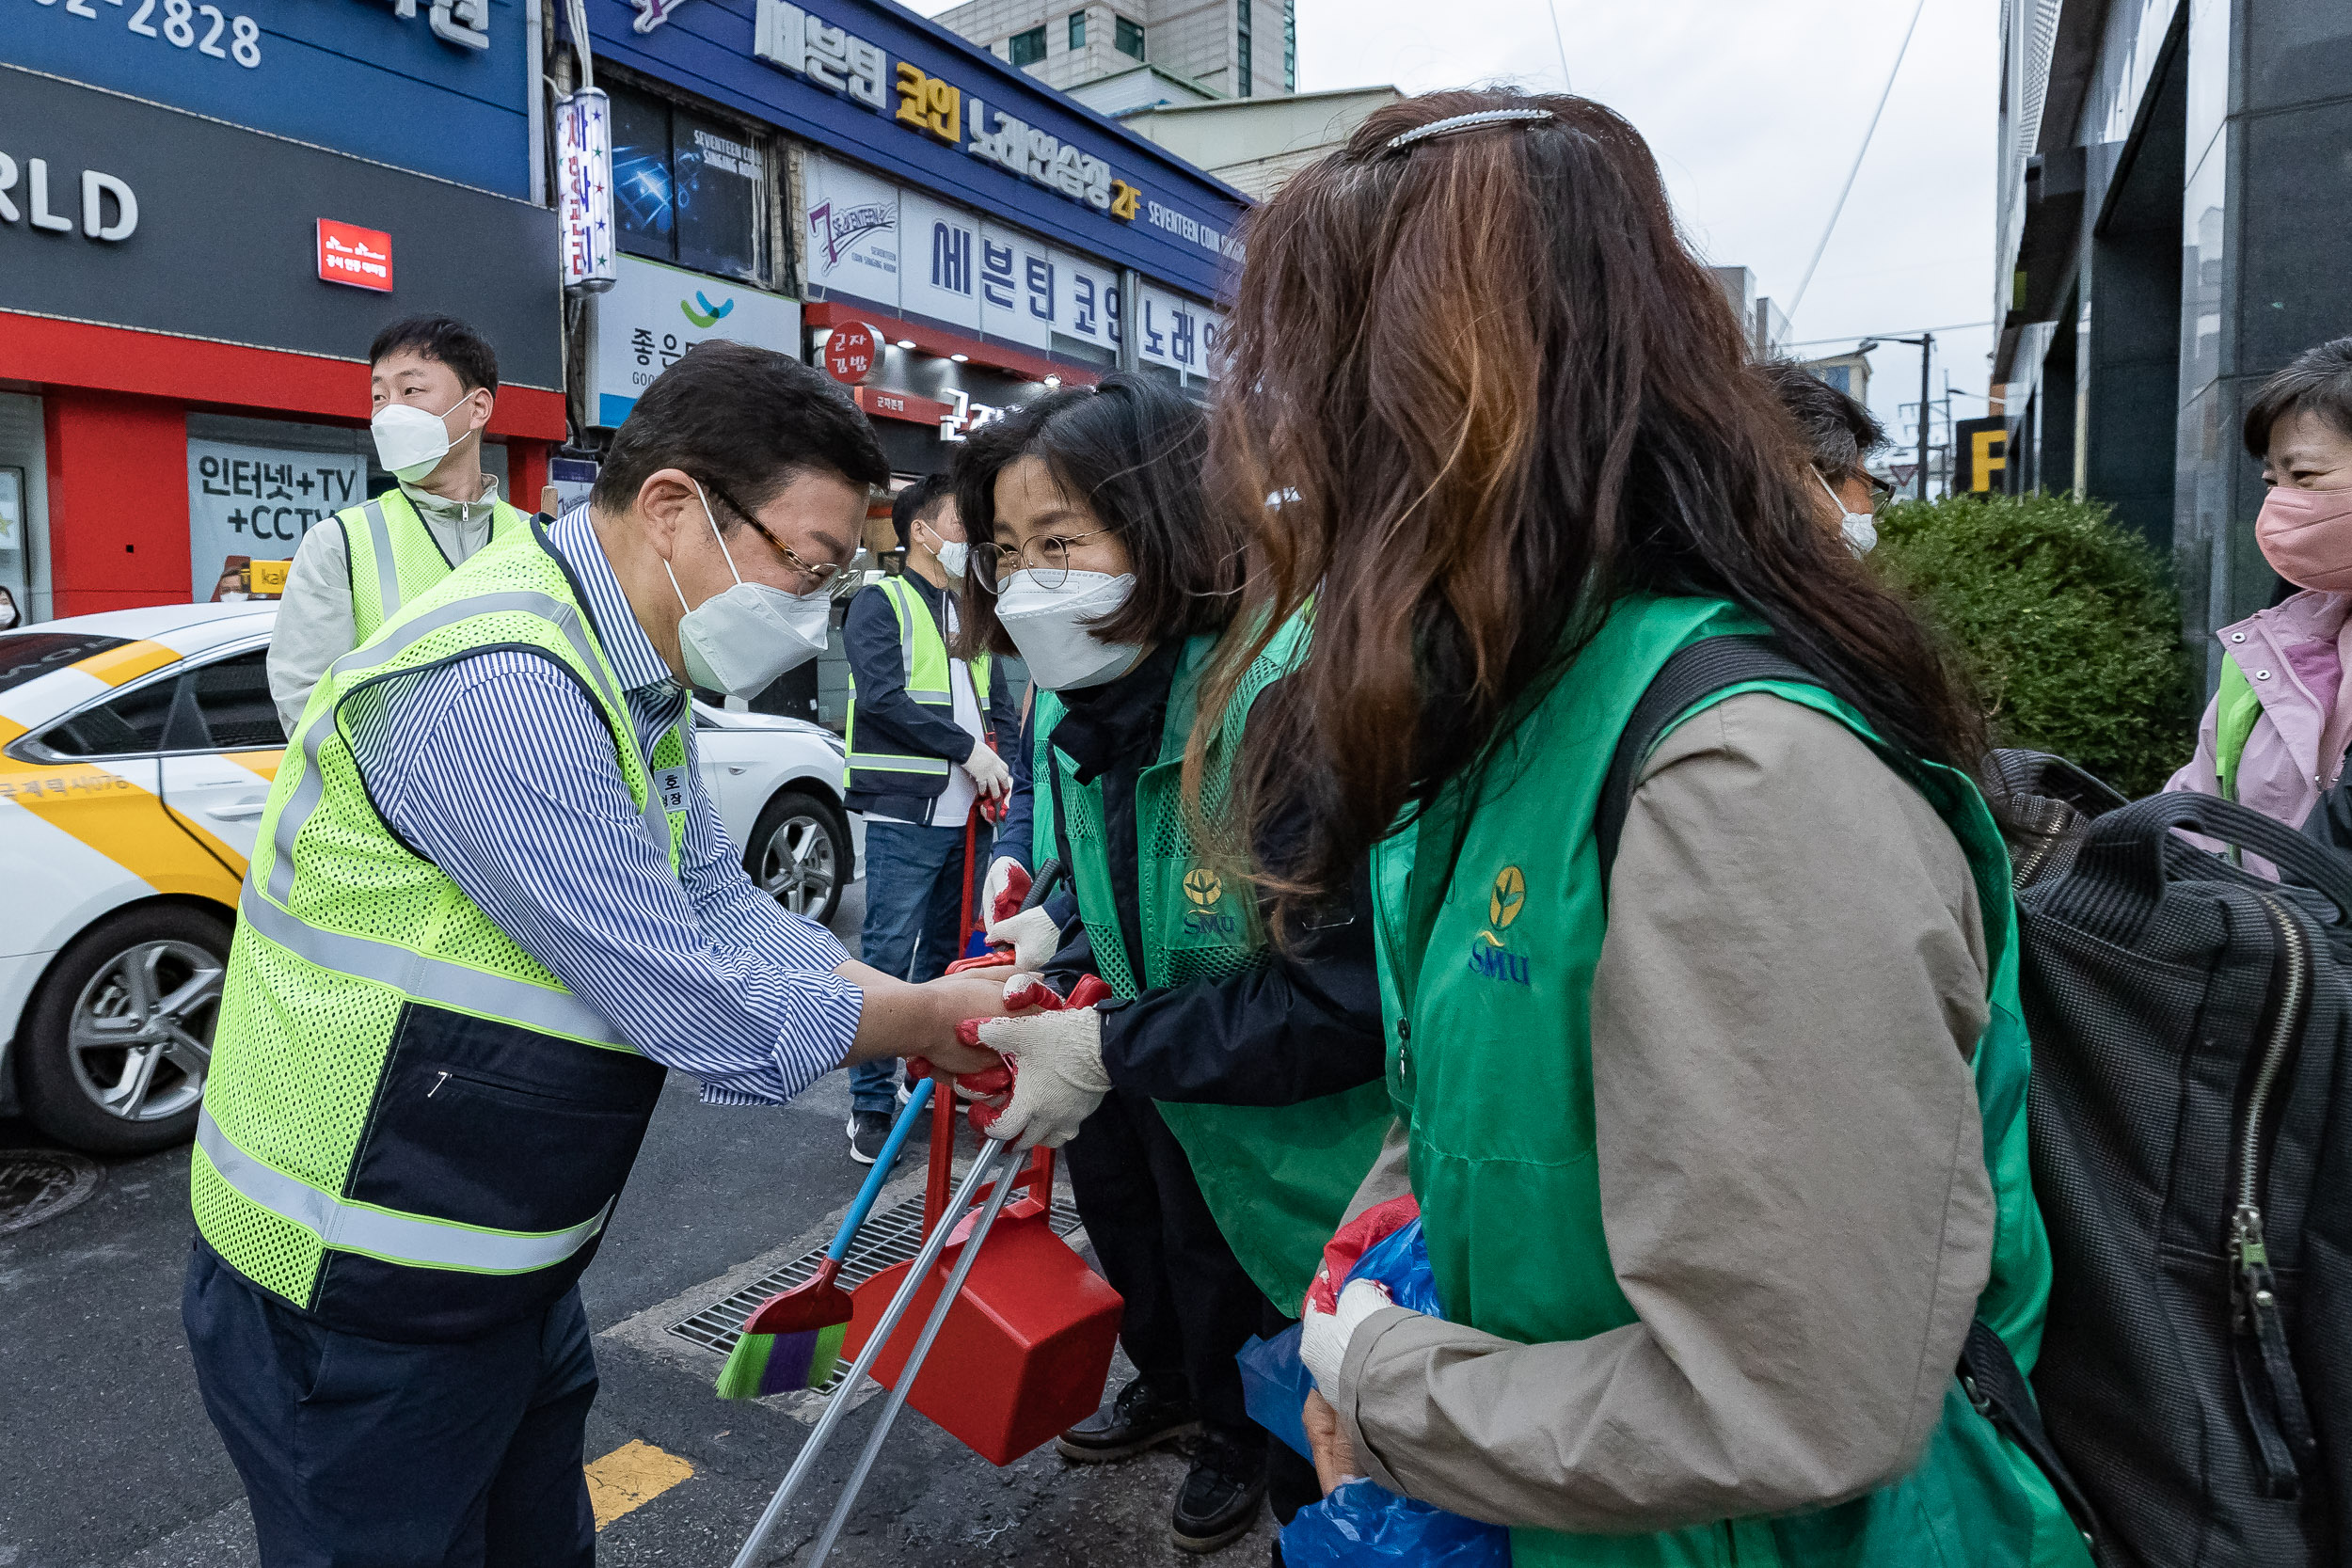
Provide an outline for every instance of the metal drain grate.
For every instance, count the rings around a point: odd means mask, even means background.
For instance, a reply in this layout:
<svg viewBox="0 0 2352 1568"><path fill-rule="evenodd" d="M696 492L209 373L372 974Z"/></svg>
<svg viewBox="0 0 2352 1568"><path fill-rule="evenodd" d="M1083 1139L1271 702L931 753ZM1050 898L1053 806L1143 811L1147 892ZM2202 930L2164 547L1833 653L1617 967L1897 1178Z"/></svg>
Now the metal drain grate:
<svg viewBox="0 0 2352 1568"><path fill-rule="evenodd" d="M99 1188L102 1168L87 1157L64 1151L22 1148L0 1150L0 1237L21 1231L56 1216L87 1200Z"/></svg>
<svg viewBox="0 0 2352 1568"><path fill-rule="evenodd" d="M744 1322L767 1298L813 1278L824 1258L824 1249L818 1246L701 1311L667 1326L666 1333L723 1356L732 1351ZM923 1197L918 1193L887 1211L871 1215L846 1258L837 1279L843 1289L851 1290L895 1263L911 1262L922 1246ZM1057 1235L1068 1237L1082 1226L1074 1204L1057 1196L1050 1209L1049 1225ZM839 1381L839 1373L810 1392L829 1394Z"/></svg>

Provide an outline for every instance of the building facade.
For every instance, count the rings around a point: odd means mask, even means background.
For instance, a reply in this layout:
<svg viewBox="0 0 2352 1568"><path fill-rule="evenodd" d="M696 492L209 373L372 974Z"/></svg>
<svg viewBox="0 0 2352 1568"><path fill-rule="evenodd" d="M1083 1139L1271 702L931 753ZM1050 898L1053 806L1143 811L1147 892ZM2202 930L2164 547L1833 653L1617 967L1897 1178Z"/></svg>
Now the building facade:
<svg viewBox="0 0 2352 1568"><path fill-rule="evenodd" d="M2010 488L2074 491L2112 504L2120 520L2171 555L2183 595L2185 630L2205 651L2209 683L2219 668L2210 631L2267 604L2279 586L2253 540L2263 483L2238 436L2246 404L2262 379L2309 345L2352 332L2352 230L2335 217L2352 205L2352 6L2323 0L2004 0L1995 291L2000 331L1993 374L2010 436L2002 480Z"/></svg>
<svg viewBox="0 0 2352 1568"><path fill-rule="evenodd" d="M1215 376L1222 316L1213 304L1240 253L1234 231L1246 197L945 27L881 0L585 0L596 86L612 94L617 282L580 309L577 418L584 449L608 439L645 383L698 340L720 336L801 355L847 385L872 420L899 483L946 468L971 430L1010 406L1122 368L1204 399ZM837 651L790 689L761 700L771 710L838 722L847 680ZM867 543L888 551L885 502Z"/></svg>
<svg viewBox="0 0 2352 1568"><path fill-rule="evenodd" d="M346 0L237 0L232 6L23 7L0 37L0 584L33 619L250 591L253 563L286 560L309 527L391 482L373 466L366 349L379 328L405 315L443 310L476 323L498 349L504 382L485 458L528 503L536 499L548 449L566 434L555 226L541 191L540 15L526 0L458 0L394 7Z"/></svg>
<svg viewBox="0 0 2352 1568"><path fill-rule="evenodd" d="M1073 90L1145 64L1216 98L1275 97L1296 89L1296 0L1121 0L1117 4L1074 4L1068 0L971 0L940 14L939 23L1058 89Z"/></svg>

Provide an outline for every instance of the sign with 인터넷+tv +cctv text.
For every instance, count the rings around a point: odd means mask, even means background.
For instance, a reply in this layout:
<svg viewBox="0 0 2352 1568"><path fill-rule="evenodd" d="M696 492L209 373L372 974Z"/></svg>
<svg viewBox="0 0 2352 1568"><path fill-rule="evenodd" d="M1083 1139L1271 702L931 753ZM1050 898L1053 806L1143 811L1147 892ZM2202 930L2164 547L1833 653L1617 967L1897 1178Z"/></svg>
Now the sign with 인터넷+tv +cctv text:
<svg viewBox="0 0 2352 1568"><path fill-rule="evenodd" d="M291 559L309 529L342 509L365 501L366 460L359 453L282 449L190 436L187 442L192 602L212 601L224 575L246 562L265 577L270 562Z"/></svg>
<svg viewBox="0 0 2352 1568"><path fill-rule="evenodd" d="M801 314L797 303L731 281L621 254L617 259L614 285L590 300L591 339L588 350L591 423L604 429L617 428L653 380L696 344L719 338L800 357Z"/></svg>

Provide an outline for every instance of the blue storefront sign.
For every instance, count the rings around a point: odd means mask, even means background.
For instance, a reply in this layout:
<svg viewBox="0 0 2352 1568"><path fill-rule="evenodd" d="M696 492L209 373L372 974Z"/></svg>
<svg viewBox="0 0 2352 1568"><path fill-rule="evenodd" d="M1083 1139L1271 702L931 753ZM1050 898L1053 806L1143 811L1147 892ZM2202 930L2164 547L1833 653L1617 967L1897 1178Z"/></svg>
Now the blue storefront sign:
<svg viewBox="0 0 2352 1568"><path fill-rule="evenodd" d="M0 58L20 66L503 195L528 198L532 182L531 112L540 63L532 34L536 10L524 0L0 0Z"/></svg>
<svg viewBox="0 0 2352 1568"><path fill-rule="evenodd" d="M1240 194L944 29L897 6L855 0L586 0L595 54L679 86L919 189L1022 225L1201 298L1214 298L1240 254L1234 228L1247 201Z"/></svg>

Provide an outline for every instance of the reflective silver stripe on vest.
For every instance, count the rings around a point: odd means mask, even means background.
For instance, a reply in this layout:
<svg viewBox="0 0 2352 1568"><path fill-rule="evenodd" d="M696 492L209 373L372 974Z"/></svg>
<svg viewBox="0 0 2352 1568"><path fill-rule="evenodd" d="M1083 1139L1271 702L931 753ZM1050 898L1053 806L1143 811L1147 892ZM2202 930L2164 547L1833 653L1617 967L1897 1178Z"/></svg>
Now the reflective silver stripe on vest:
<svg viewBox="0 0 2352 1568"><path fill-rule="evenodd" d="M898 772L946 777L951 765L943 759L884 753L850 752L846 760L849 767L855 769Z"/></svg>
<svg viewBox="0 0 2352 1568"><path fill-rule="evenodd" d="M949 703L951 694L947 691L942 690L918 689L909 687L905 689L907 695L917 702L936 705Z"/></svg>
<svg viewBox="0 0 2352 1568"><path fill-rule="evenodd" d="M549 1267L568 1259L599 1232L612 1209L611 1198L593 1218L561 1231L535 1233L491 1230L402 1214L372 1206L346 1202L262 1162L238 1148L215 1123L207 1108L199 1114L196 1144L228 1185L254 1204L318 1236L327 1247L418 1266L513 1275Z"/></svg>
<svg viewBox="0 0 2352 1568"><path fill-rule="evenodd" d="M575 994L427 956L398 944L329 930L309 924L248 887L239 900L239 915L256 933L320 968L380 984L416 1000L630 1051L635 1049L602 1014Z"/></svg>
<svg viewBox="0 0 2352 1568"><path fill-rule="evenodd" d="M381 609L380 624L390 621L402 606L395 560L386 514L380 499L371 499L361 510L371 533Z"/></svg>
<svg viewBox="0 0 2352 1568"><path fill-rule="evenodd" d="M512 611L538 616L561 628L611 708L619 712L627 724L629 716L573 607L549 595L527 589L478 595L443 605L392 630L384 641L371 642L335 660L322 679L327 681L389 663L426 636L473 616ZM279 813L273 837L273 859L267 886L270 896L282 905L291 902L295 838L323 798L325 784L318 759L325 740L338 726L330 716L300 732L306 768ZM652 777L650 759L640 756L647 776L642 822L667 861L672 850L668 821Z"/></svg>

